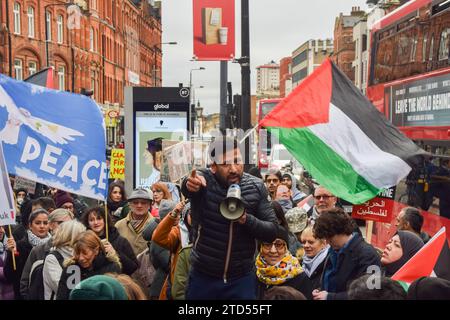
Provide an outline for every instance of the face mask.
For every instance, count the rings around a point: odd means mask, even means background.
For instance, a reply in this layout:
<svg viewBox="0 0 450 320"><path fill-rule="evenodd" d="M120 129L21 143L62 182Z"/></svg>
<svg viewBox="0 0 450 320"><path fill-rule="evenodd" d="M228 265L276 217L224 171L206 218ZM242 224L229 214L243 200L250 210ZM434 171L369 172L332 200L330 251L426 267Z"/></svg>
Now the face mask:
<svg viewBox="0 0 450 320"><path fill-rule="evenodd" d="M24 198L20 198L22 197L18 198L17 197L17 202L20 206L24 201Z"/></svg>

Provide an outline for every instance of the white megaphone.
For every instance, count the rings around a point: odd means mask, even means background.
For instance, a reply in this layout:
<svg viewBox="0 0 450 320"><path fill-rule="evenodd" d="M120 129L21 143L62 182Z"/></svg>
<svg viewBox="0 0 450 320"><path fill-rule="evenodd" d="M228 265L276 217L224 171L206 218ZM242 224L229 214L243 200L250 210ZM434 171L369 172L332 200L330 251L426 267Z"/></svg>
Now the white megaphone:
<svg viewBox="0 0 450 320"><path fill-rule="evenodd" d="M220 207L220 211L223 217L227 218L226 219L234 221L239 219L243 214L245 209L243 204L241 200L241 191L240 186L236 184L232 184L228 189L226 199L221 202Z"/></svg>

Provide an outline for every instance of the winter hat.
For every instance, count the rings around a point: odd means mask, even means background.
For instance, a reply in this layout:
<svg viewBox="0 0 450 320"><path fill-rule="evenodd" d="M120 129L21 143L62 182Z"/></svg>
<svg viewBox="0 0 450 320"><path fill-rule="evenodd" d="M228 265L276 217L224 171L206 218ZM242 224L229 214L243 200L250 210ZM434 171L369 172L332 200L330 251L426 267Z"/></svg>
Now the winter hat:
<svg viewBox="0 0 450 320"><path fill-rule="evenodd" d="M108 276L102 275L95 275L84 280L77 284L70 294L70 300L128 300L127 294L124 288L118 280L114 278Z"/></svg>
<svg viewBox="0 0 450 320"><path fill-rule="evenodd" d="M407 300L450 300L450 281L441 278L429 277L421 277L413 282L408 289L407 296Z"/></svg>
<svg viewBox="0 0 450 320"><path fill-rule="evenodd" d="M177 204L177 202L170 200L165 199L161 200L159 207L159 216L161 220L162 221L166 215L172 211L175 207Z"/></svg>
<svg viewBox="0 0 450 320"><path fill-rule="evenodd" d="M297 233L301 232L306 228L307 224L308 216L307 218L307 213L303 208L295 207L286 212L285 217L288 224L289 230L289 231L293 233Z"/></svg>
<svg viewBox="0 0 450 320"><path fill-rule="evenodd" d="M64 204L69 202L73 204L73 199L71 195L67 192L62 190L58 190L55 196L55 204L57 208L59 208Z"/></svg>
<svg viewBox="0 0 450 320"><path fill-rule="evenodd" d="M391 277L409 260L422 248L424 244L421 238L414 233L409 231L397 231L398 236L399 235L401 247L402 247L403 253L399 260L390 263L385 266L386 272L386 276Z"/></svg>
<svg viewBox="0 0 450 320"><path fill-rule="evenodd" d="M143 189L141 188L137 188L139 189L134 189L131 194L128 198L128 202L129 201L137 199L152 201L153 199L153 192L150 190Z"/></svg>

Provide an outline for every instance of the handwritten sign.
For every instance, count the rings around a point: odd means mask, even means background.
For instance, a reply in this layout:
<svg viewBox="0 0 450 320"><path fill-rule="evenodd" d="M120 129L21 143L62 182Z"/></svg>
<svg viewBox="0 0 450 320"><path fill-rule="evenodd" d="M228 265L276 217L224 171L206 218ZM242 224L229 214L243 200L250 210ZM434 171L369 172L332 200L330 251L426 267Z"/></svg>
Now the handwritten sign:
<svg viewBox="0 0 450 320"><path fill-rule="evenodd" d="M27 190L28 194L35 194L36 186L36 182L29 180L19 176L16 176L15 179L14 186L14 190L17 190L22 188Z"/></svg>
<svg viewBox="0 0 450 320"><path fill-rule="evenodd" d="M390 222L392 218L395 194L395 187L392 187L383 191L376 197L360 205L354 205L352 212L352 217L356 219L370 220L380 222Z"/></svg>
<svg viewBox="0 0 450 320"><path fill-rule="evenodd" d="M13 194L5 162L2 144L0 141L0 177L1 175L0 184L0 226L6 225L10 225L15 224L15 218L16 214L15 210Z"/></svg>
<svg viewBox="0 0 450 320"><path fill-rule="evenodd" d="M125 178L125 150L123 149L113 149L112 148L111 155L111 156L109 178L114 179L119 179L124 180Z"/></svg>

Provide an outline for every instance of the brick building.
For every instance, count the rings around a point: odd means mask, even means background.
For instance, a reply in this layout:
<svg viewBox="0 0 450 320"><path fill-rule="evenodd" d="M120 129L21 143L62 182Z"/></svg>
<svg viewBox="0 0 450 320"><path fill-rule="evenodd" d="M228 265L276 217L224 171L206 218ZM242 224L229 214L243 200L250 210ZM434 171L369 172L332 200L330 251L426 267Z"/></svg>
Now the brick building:
<svg viewBox="0 0 450 320"><path fill-rule="evenodd" d="M343 12L335 19L334 34L334 51L332 57L332 59L337 66L354 82L355 76L352 64L355 59L355 44L353 41L353 28L358 21L365 16L365 12L358 7L352 7L351 15L343 15Z"/></svg>
<svg viewBox="0 0 450 320"><path fill-rule="evenodd" d="M153 1L141 0L9 0L0 2L0 72L21 80L47 66L53 66L55 71L56 89L80 93L84 89L94 91L94 99L100 104L123 106L124 98L124 87L129 85L150 86L161 86L161 13L158 4L152 6ZM78 6L70 6L71 2L75 2ZM48 42L48 53L45 47Z"/></svg>
<svg viewBox="0 0 450 320"><path fill-rule="evenodd" d="M279 86L280 90L280 98L283 98L290 93L290 88L292 88L292 76L291 69L292 57L285 57L280 60L280 82Z"/></svg>

